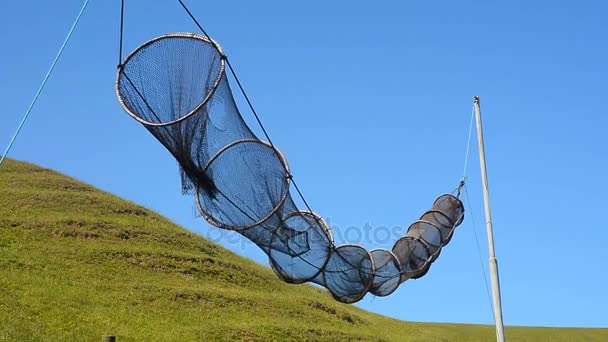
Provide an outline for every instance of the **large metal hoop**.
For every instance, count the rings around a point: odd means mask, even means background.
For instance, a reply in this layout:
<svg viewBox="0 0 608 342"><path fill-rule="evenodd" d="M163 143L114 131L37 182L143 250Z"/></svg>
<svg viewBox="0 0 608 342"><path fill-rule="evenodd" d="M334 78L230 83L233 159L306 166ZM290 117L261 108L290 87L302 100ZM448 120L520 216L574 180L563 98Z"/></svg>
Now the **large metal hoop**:
<svg viewBox="0 0 608 342"><path fill-rule="evenodd" d="M375 272L375 268L374 261L369 251L364 247L358 244L343 244L333 248L329 256L323 271L322 274L325 284L327 284L326 269L328 263L334 253L339 253L339 249L350 247L355 247L361 249L365 251L370 261L371 271L369 275L371 276L370 281L364 287L363 291L356 297L353 300L345 301L341 298L335 296L331 289L326 285L325 286L329 291L333 298L343 303L352 304L357 302L364 298L367 293L372 285ZM348 263L355 269L359 267ZM360 274L361 272L360 268L359 270Z"/></svg>
<svg viewBox="0 0 608 342"><path fill-rule="evenodd" d="M294 211L285 216L281 221L286 222L289 218L297 216L306 216L310 217L318 224L328 240L328 252L325 260L314 275L305 279L298 280L288 279L283 276L276 268L275 264L276 262L272 256L272 248L269 250L268 255L271 267L280 279L286 282L294 284L299 284L311 281L320 275L324 270L335 247L331 230L323 218L311 211ZM272 246L277 234L273 231L270 245ZM305 261L307 263L311 266L313 265Z"/></svg>
<svg viewBox="0 0 608 342"><path fill-rule="evenodd" d="M205 210L200 200L200 194L198 185L195 188L195 200L199 211L208 223L219 228L237 231L242 231L263 223L275 214L283 205L286 199L289 195L290 179L289 174L289 168L286 160L283 154L271 144L257 139L250 138L234 141L220 149L207 163L203 169L203 172L206 172L212 163L225 151L241 143L258 143L273 149L281 163L285 171L285 190L276 206L264 217L258 221L247 226L236 226L227 224L219 221Z"/></svg>
<svg viewBox="0 0 608 342"><path fill-rule="evenodd" d="M115 83L115 91L119 102L122 108L135 120L147 126L153 126L158 127L172 125L181 122L194 114L210 100L218 87L222 78L225 73L225 57L220 45L208 37L194 33L170 33L155 38L143 44L129 54L123 63L119 66ZM152 122L145 120L132 111L126 104L121 95L120 91L124 66L135 56L142 50L159 41L172 38L192 39L201 41L212 46L218 53L220 57L220 67L211 88L200 103L191 111L174 120L165 122Z"/></svg>
<svg viewBox="0 0 608 342"><path fill-rule="evenodd" d="M395 262L398 270L399 271L396 277L399 278L398 281L397 285L392 288L388 293L382 295L382 297L388 296L398 289L401 283L401 264L399 260L394 253L390 250L382 248L376 248L369 251L370 256L372 256L373 256L373 252L377 251L381 251L386 252L392 257L392 261ZM376 270L381 267L377 267L377 266L371 257L374 264L374 271L377 271ZM380 295L375 294L375 295L380 296Z"/></svg>

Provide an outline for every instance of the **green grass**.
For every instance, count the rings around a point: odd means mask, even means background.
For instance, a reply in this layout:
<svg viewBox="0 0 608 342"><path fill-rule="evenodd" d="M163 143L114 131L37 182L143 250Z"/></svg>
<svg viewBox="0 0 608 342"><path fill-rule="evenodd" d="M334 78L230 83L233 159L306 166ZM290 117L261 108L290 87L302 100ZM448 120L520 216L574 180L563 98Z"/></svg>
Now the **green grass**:
<svg viewBox="0 0 608 342"><path fill-rule="evenodd" d="M299 341L308 340L331 341L488 341L495 339L493 326L402 322L333 301L326 292L308 285L288 285L278 280L271 270L232 253L172 223L153 212L50 170L25 163L8 160L0 168L0 341L99 341L103 335L117 335L119 341L192 341L198 340ZM509 341L608 341L608 329L584 329L508 327L506 334Z"/></svg>

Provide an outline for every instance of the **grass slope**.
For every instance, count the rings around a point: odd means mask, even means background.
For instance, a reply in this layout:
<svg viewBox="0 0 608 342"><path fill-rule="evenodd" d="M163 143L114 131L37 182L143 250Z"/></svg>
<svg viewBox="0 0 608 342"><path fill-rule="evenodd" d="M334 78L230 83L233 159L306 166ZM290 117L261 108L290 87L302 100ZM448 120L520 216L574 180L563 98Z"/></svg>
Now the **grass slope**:
<svg viewBox="0 0 608 342"><path fill-rule="evenodd" d="M398 321L335 302L324 292L309 285L288 285L278 280L271 270L236 255L172 223L153 212L50 170L10 160L0 167L0 340L17 341L99 341L102 335L117 335L119 341L190 341L194 340L297 341L307 340L394 341L491 341L494 337L493 326L416 323ZM508 341L608 341L608 329L513 328L507 328Z"/></svg>

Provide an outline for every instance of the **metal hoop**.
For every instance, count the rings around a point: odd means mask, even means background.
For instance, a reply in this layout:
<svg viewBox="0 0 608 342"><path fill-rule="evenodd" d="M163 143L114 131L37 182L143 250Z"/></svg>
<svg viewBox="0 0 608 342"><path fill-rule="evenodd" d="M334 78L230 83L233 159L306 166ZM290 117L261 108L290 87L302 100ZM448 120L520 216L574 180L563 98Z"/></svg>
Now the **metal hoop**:
<svg viewBox="0 0 608 342"><path fill-rule="evenodd" d="M289 168L286 160L283 154L277 149L268 143L257 139L248 138L234 141L220 149L207 163L202 171L205 173L212 163L223 153L227 150L239 144L246 143L258 143L271 148L275 152L285 171L285 190L278 203L273 209L273 210L260 220L247 226L239 226L231 225L221 222L216 219L204 209L200 199L200 193L198 184L195 188L195 197L198 210L208 223L219 228L237 231L242 231L261 224L265 222L281 208L289 194L290 178L288 177L289 173Z"/></svg>
<svg viewBox="0 0 608 342"><path fill-rule="evenodd" d="M294 280L285 278L276 268L274 259L272 255L273 248L269 250L268 254L271 266L279 278L288 283L297 284L304 283L313 280L323 272L327 264L334 249L333 237L331 231L322 217L310 211L294 211L285 216L281 221L286 222L289 218L297 216L310 216L319 226L328 239L328 250L327 257L324 262L313 276L303 279ZM272 234L270 245L272 245L277 236L275 230ZM307 262L308 265L315 267L315 266ZM297 258L303 259L296 255Z"/></svg>
<svg viewBox="0 0 608 342"><path fill-rule="evenodd" d="M170 33L155 38L143 44L128 55L124 62L119 67L115 83L115 91L121 106L133 119L147 126L161 127L176 124L186 119L194 114L210 100L218 87L222 78L225 73L225 57L219 44L208 37L193 33ZM159 41L173 38L190 39L199 40L212 46L220 55L220 67L218 73L210 90L203 99L194 109L175 120L164 122L152 122L145 120L132 111L126 104L123 98L120 90L122 81L121 77L125 65L142 50Z"/></svg>

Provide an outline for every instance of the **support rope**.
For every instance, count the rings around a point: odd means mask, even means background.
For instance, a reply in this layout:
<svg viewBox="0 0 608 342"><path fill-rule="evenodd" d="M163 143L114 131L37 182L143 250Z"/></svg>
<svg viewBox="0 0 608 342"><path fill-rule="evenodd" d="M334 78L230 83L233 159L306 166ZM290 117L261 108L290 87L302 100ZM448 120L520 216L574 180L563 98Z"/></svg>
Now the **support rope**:
<svg viewBox="0 0 608 342"><path fill-rule="evenodd" d="M33 99L26 111L19 125L0 159L0 166L10 151L16 139L23 127L27 120L46 85L49 78L61 56L75 29L90 0L85 0L74 22L71 27L58 52Z"/></svg>
<svg viewBox="0 0 608 342"><path fill-rule="evenodd" d="M465 185L467 178L467 172L468 158L469 156L471 139L473 126L474 113L474 109L473 107L471 114L469 129L466 147L466 151L464 161L463 171L462 175L463 175L460 181L459 186L457 190L457 197L459 198L461 194L461 191Z"/></svg>
<svg viewBox="0 0 608 342"><path fill-rule="evenodd" d="M178 1L182 7L187 13L196 25L202 32L207 38L211 39L211 38L207 32L206 32L202 26L194 16L192 13L182 0L178 0Z"/></svg>
<svg viewBox="0 0 608 342"><path fill-rule="evenodd" d="M122 63L123 55L123 42L124 22L124 16L125 0L121 0L120 22L120 24L119 43L118 62L118 67L120 67Z"/></svg>
<svg viewBox="0 0 608 342"><path fill-rule="evenodd" d="M474 109L473 107L471 114L469 128L468 136L467 141L466 150L463 169L463 178L461 179L465 180L467 171L468 159L470 150L470 146L472 134L474 118Z"/></svg>

